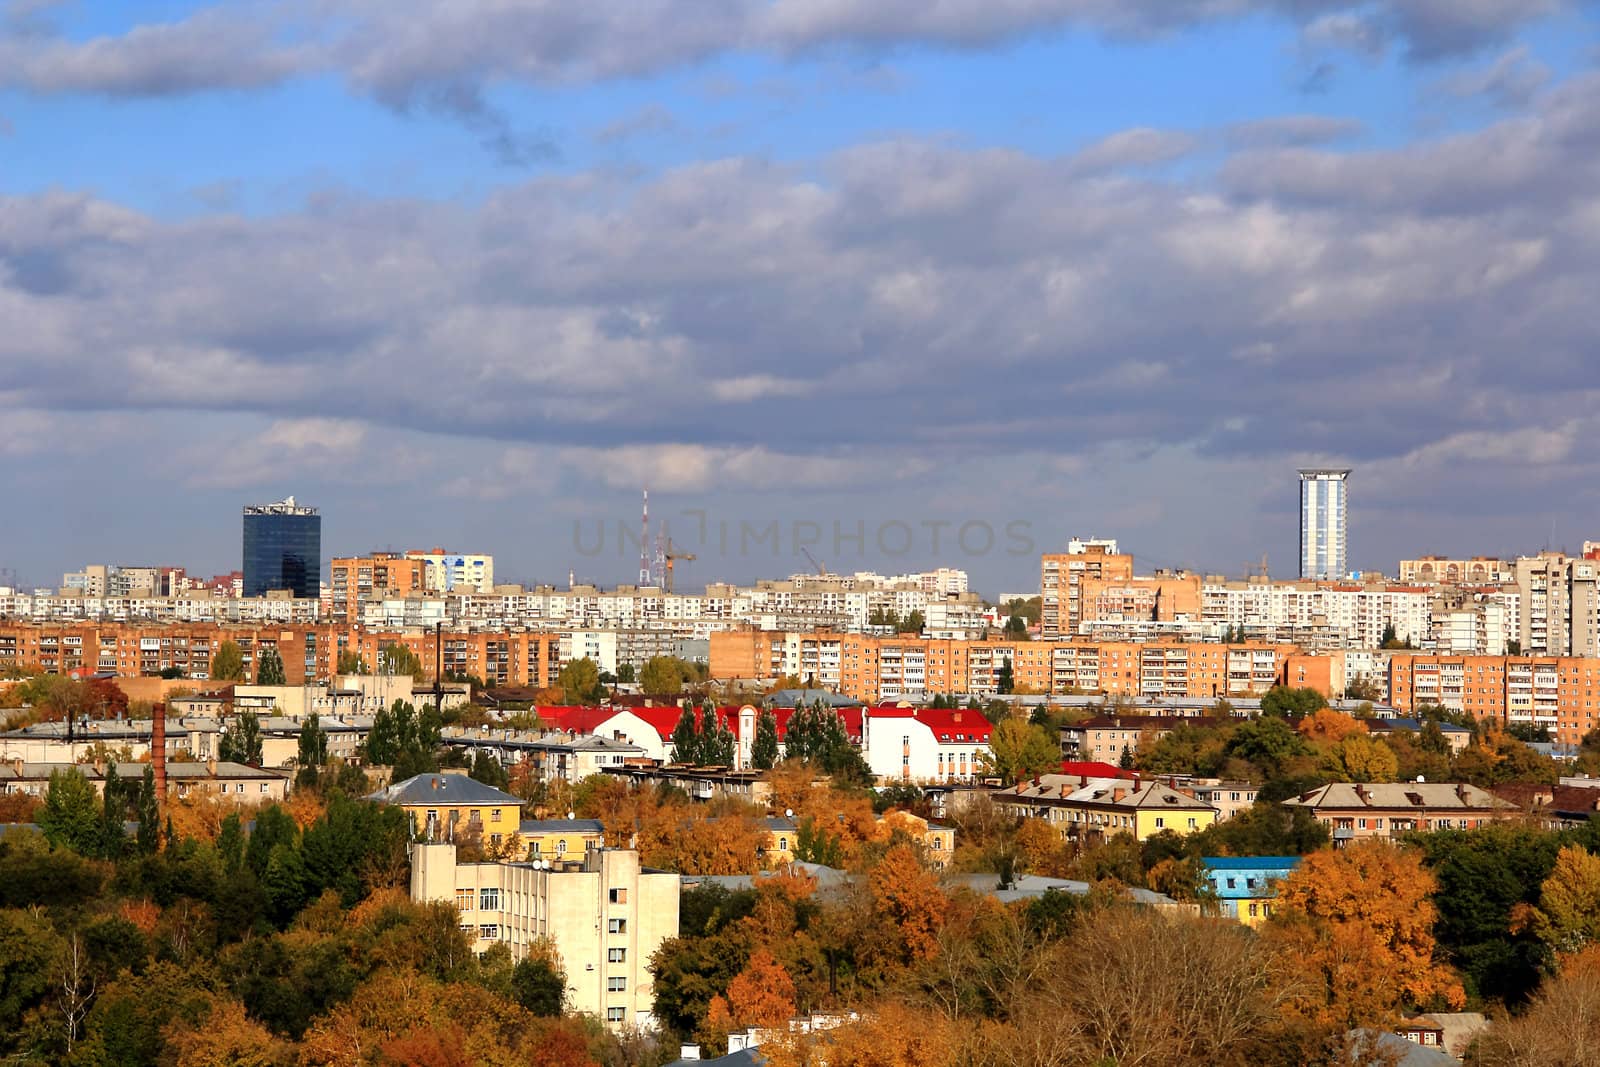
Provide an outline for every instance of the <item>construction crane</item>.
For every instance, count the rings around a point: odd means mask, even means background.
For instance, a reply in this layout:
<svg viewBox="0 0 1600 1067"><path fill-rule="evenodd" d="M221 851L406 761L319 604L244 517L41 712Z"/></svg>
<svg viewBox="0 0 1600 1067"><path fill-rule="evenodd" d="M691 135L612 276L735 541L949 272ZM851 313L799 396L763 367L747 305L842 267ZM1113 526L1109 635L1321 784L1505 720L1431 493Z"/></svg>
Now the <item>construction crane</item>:
<svg viewBox="0 0 1600 1067"><path fill-rule="evenodd" d="M801 552L816 569L819 576L827 576L828 572L825 565L818 562L812 554L803 546L799 546Z"/></svg>
<svg viewBox="0 0 1600 1067"><path fill-rule="evenodd" d="M670 537L666 537L664 543L664 550L662 554L664 562L666 592L670 594L674 591L674 568L677 561L694 561L698 558L695 554L680 552L675 549Z"/></svg>
<svg viewBox="0 0 1600 1067"><path fill-rule="evenodd" d="M1268 556L1265 552L1258 563L1245 563L1245 575L1246 579L1258 575L1263 579L1269 578L1268 563Z"/></svg>

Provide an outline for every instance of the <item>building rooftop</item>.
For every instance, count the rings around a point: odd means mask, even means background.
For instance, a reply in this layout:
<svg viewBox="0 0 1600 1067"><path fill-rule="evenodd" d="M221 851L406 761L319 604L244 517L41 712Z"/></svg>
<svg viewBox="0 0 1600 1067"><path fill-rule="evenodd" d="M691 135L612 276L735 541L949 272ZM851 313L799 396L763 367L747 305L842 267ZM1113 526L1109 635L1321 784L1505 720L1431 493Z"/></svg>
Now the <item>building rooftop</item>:
<svg viewBox="0 0 1600 1067"><path fill-rule="evenodd" d="M1471 784L1410 782L1406 783L1332 783L1284 801L1286 805L1310 808L1345 809L1499 811L1516 809L1516 805L1496 797L1485 790Z"/></svg>
<svg viewBox="0 0 1600 1067"><path fill-rule="evenodd" d="M384 803L409 806L478 804L520 808L521 800L510 794L475 780L465 775L425 773L391 785L370 795L368 799Z"/></svg>

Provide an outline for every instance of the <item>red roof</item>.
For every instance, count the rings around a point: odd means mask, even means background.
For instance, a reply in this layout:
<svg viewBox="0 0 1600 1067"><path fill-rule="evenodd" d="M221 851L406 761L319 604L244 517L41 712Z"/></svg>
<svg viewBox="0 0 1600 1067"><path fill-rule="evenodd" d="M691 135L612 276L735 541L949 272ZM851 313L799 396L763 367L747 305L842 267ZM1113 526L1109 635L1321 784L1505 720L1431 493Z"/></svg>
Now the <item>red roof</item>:
<svg viewBox="0 0 1600 1067"><path fill-rule="evenodd" d="M664 742L669 741L682 714L681 707L660 704L649 706L540 706L535 709L541 721L555 729L593 734L603 723L620 714L632 714L653 728ZM835 709L844 723L847 734L852 741L859 744L862 736L862 710L859 706ZM725 725L736 738L740 736L739 712L744 705L726 705L714 709L714 720ZM789 721L795 708L773 708L780 742L785 738ZM696 723L703 722L704 713L697 710ZM911 709L895 709L909 714ZM759 711L754 721L759 722Z"/></svg>
<svg viewBox="0 0 1600 1067"><path fill-rule="evenodd" d="M1065 775L1093 778L1108 778L1137 779L1136 773L1104 762L1092 761L1069 761L1063 760L1061 766L1061 773Z"/></svg>
<svg viewBox="0 0 1600 1067"><path fill-rule="evenodd" d="M867 709L867 714L875 719L890 718L912 718L930 729L940 741L987 742L992 731L992 725L982 712L974 709L919 709L888 705Z"/></svg>

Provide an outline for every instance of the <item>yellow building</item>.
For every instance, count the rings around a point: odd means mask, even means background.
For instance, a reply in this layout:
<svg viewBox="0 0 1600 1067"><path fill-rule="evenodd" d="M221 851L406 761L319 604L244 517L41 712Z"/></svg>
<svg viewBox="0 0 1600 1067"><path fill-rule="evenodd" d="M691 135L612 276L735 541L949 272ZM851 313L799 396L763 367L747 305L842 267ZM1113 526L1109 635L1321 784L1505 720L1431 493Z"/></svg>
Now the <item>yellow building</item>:
<svg viewBox="0 0 1600 1067"><path fill-rule="evenodd" d="M1046 819L1067 837L1087 842L1106 839L1121 833L1130 833L1139 841L1169 830L1184 836L1207 828L1216 821L1217 810L1203 801L1161 783L1119 779L1092 779L1081 784L1076 776L1048 775L993 794L993 802L1021 816Z"/></svg>
<svg viewBox="0 0 1600 1067"><path fill-rule="evenodd" d="M463 834L476 832L485 848L498 848L519 831L521 806L519 798L461 774L428 773L415 776L372 794L369 799L403 808L408 814L412 833L424 833L432 841L455 841Z"/></svg>
<svg viewBox="0 0 1600 1067"><path fill-rule="evenodd" d="M522 821L518 829L523 855L527 860L548 860L555 861L582 860L589 848L597 848L603 845L604 829L602 822L596 819L559 819L549 820Z"/></svg>

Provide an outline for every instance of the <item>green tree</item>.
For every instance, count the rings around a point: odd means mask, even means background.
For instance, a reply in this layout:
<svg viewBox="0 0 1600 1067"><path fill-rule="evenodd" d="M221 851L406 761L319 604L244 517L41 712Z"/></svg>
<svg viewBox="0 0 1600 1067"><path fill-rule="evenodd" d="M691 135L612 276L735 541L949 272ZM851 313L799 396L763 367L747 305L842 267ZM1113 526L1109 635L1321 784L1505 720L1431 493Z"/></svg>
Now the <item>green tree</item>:
<svg viewBox="0 0 1600 1067"><path fill-rule="evenodd" d="M367 665L357 651L347 649L339 653L336 670L339 675L364 675L370 673Z"/></svg>
<svg viewBox="0 0 1600 1067"><path fill-rule="evenodd" d="M616 674L617 682L621 684L633 684L636 679L636 672L633 663L624 663L619 665Z"/></svg>
<svg viewBox="0 0 1600 1067"><path fill-rule="evenodd" d="M509 775L495 756L485 751L475 751L472 758L469 775L472 779L505 791L509 786Z"/></svg>
<svg viewBox="0 0 1600 1067"><path fill-rule="evenodd" d="M420 712L409 702L396 700L390 708L377 713L363 750L367 763L391 767L396 781L438 769L437 755L441 740L442 722L435 708L426 704Z"/></svg>
<svg viewBox="0 0 1600 1067"><path fill-rule="evenodd" d="M914 610L896 624L897 632L919 634L925 629L926 623L924 614L919 610Z"/></svg>
<svg viewBox="0 0 1600 1067"><path fill-rule="evenodd" d="M224 640L216 648L211 659L209 673L210 679L225 681L238 681L244 679L244 666L242 652L238 644L230 640Z"/></svg>
<svg viewBox="0 0 1600 1067"><path fill-rule="evenodd" d="M379 653L377 668L380 674L394 676L410 675L414 681L420 682L424 675L422 663L416 653L402 643L392 642L383 646Z"/></svg>
<svg viewBox="0 0 1600 1067"><path fill-rule="evenodd" d="M583 657L578 659L570 660L562 666L558 676L558 684L562 689L567 701L573 703L593 703L604 697L605 691L599 680L599 668L590 658Z"/></svg>
<svg viewBox="0 0 1600 1067"><path fill-rule="evenodd" d="M219 738L218 757L221 761L245 764L260 767L262 760L262 741L258 716L254 712L246 710L236 715Z"/></svg>
<svg viewBox="0 0 1600 1067"><path fill-rule="evenodd" d="M114 760L108 762L105 774L101 802L101 823L99 855L112 859L120 858L126 843L126 833L127 801L122 780Z"/></svg>
<svg viewBox="0 0 1600 1067"><path fill-rule="evenodd" d="M1318 690L1310 688L1294 688L1286 686L1272 686L1260 700L1261 715L1297 719L1313 713L1328 705L1326 699Z"/></svg>
<svg viewBox="0 0 1600 1067"><path fill-rule="evenodd" d="M139 851L147 855L155 853L159 847L161 839L160 816L153 767L147 764L144 769L137 801L138 814L136 839Z"/></svg>
<svg viewBox="0 0 1600 1067"><path fill-rule="evenodd" d="M1550 875L1542 884L1539 906L1531 910L1531 925L1535 934L1553 950L1560 953L1573 953L1600 940L1600 858L1578 845L1568 845L1559 851Z"/></svg>
<svg viewBox="0 0 1600 1067"><path fill-rule="evenodd" d="M41 831L52 846L69 848L81 855L92 856L101 852L100 805L94 789L83 773L75 768L52 770L44 802L36 818Z"/></svg>
<svg viewBox="0 0 1600 1067"><path fill-rule="evenodd" d="M315 787L319 782L322 768L328 757L328 740L326 731L321 727L319 716L313 712L303 721L298 740L297 762L299 769L296 778L297 787Z"/></svg>
<svg viewBox="0 0 1600 1067"><path fill-rule="evenodd" d="M644 693L651 695L672 696L676 695L681 691L687 676L685 669L686 665L680 658L669 656L653 656L644 666L639 678L640 687Z"/></svg>
<svg viewBox="0 0 1600 1067"><path fill-rule="evenodd" d="M1010 694L1014 692L1015 688L1014 672L1011 660L1007 658L1002 663L996 674L996 689L999 694Z"/></svg>
<svg viewBox="0 0 1600 1067"><path fill-rule="evenodd" d="M1311 751L1304 739L1282 718L1264 715L1259 718L1247 721L1235 727L1225 747L1227 756L1248 761L1262 770L1267 777L1279 777L1285 770L1289 760L1298 756L1309 755Z"/></svg>
<svg viewBox="0 0 1600 1067"><path fill-rule="evenodd" d="M1060 767L1060 745L1041 727L1019 718L1008 718L996 725L991 732L988 750L979 756L985 776L998 777L1004 784L1013 784Z"/></svg>
<svg viewBox="0 0 1600 1067"><path fill-rule="evenodd" d="M751 764L755 769L766 770L776 765L779 753L776 716L772 708L763 708L757 720L751 751Z"/></svg>
<svg viewBox="0 0 1600 1067"><path fill-rule="evenodd" d="M702 710L701 726L702 730L701 750L705 763L710 766L733 767L736 756L736 740L725 720L718 720L714 706L706 705Z"/></svg>
<svg viewBox="0 0 1600 1067"><path fill-rule="evenodd" d="M672 733L673 757L675 762L697 766L705 763L701 747L701 736L696 719L695 711L692 705L685 703L680 714L679 720Z"/></svg>
<svg viewBox="0 0 1600 1067"><path fill-rule="evenodd" d="M281 656L277 649L269 646L261 650L258 657L256 684L264 686L282 686L287 684L284 666Z"/></svg>
<svg viewBox="0 0 1600 1067"><path fill-rule="evenodd" d="M562 1014L566 995L566 978L559 964L547 954L522 959L513 969L511 976L511 992L514 1000L534 1015L544 1017L554 1017Z"/></svg>

